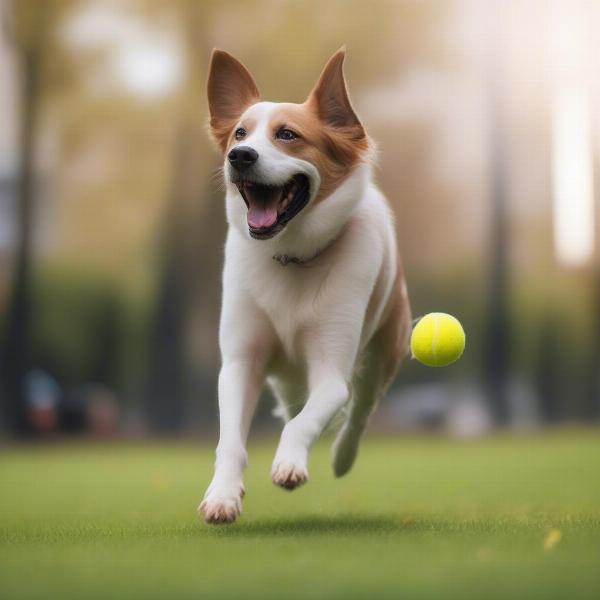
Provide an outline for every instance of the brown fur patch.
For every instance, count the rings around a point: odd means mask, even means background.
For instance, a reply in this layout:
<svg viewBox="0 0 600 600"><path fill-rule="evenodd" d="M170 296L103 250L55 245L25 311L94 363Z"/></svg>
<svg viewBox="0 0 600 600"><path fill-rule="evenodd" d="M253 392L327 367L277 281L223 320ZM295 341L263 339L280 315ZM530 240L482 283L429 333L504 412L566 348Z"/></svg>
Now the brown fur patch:
<svg viewBox="0 0 600 600"><path fill-rule="evenodd" d="M317 168L321 177L321 186L315 201L317 202L330 195L342 182L359 162L364 159L369 147L369 141L363 128L351 127L332 127L323 123L311 102L307 101L303 104L283 104L272 112L270 128L274 142L281 151L309 162ZM290 129L300 136L297 140L287 141L275 139L275 132L284 127Z"/></svg>
<svg viewBox="0 0 600 600"><path fill-rule="evenodd" d="M391 383L403 358L408 354L410 337L412 329L412 321L410 304L406 289L405 277L400 259L398 258L397 272L393 291L387 307L387 313L383 319L378 334L384 359L382 366L382 370L386 387Z"/></svg>
<svg viewBox="0 0 600 600"><path fill-rule="evenodd" d="M272 128L274 132L284 126L293 130L300 135L300 139L289 142L279 142L283 151L305 159L316 166L321 176L321 186L315 201L318 202L327 197L341 184L360 160L365 158L369 145L369 141L365 131L352 107L347 90L343 69L345 57L345 48L341 48L328 61L307 100L301 105L284 105L273 115Z"/></svg>

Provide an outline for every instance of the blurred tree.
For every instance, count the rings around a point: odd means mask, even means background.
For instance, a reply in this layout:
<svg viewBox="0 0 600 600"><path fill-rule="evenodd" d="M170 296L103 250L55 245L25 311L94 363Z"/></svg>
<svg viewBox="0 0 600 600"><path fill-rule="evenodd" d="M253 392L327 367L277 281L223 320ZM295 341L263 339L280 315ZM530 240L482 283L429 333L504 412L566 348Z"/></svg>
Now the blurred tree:
<svg viewBox="0 0 600 600"><path fill-rule="evenodd" d="M54 21L50 4L25 1L7 3L1 19L6 35L12 46L19 72L20 128L19 151L16 198L16 246L14 252L11 281L1 365L2 375L3 410L10 428L17 432L24 432L26 428L24 388L24 380L30 365L31 279L31 259L35 188L34 165L35 142L38 134L40 102L42 61L47 50Z"/></svg>
<svg viewBox="0 0 600 600"><path fill-rule="evenodd" d="M103 295L98 297L99 309L95 317L95 330L92 334L94 341L94 347L93 358L89 376L89 381L106 385L112 390L118 389L120 377L120 367L119 363L122 358L122 353L121 349L123 337L123 308L121 299L114 288L106 287Z"/></svg>
<svg viewBox="0 0 600 600"><path fill-rule="evenodd" d="M167 203L162 235L161 261L156 303L151 329L147 383L145 394L146 411L149 424L155 431L173 431L181 428L183 424L186 387L186 373L185 346L189 297L189 274L186 269L188 258L187 246L192 238L190 229L190 201L197 193L189 179L194 170L195 163L192 159L194 149L187 130L182 128L178 134L173 170L171 195Z"/></svg>
<svg viewBox="0 0 600 600"><path fill-rule="evenodd" d="M563 406L565 388L564 383L566 372L562 359L561 341L565 339L565 329L562 325L559 314L549 313L541 321L540 332L535 353L536 361L534 378L538 399L540 414L543 421L547 423L555 423L562 417L561 411Z"/></svg>
<svg viewBox="0 0 600 600"><path fill-rule="evenodd" d="M598 144L594 144L593 150L595 204L595 221L596 225L595 250L591 265L592 308L591 333L592 342L590 355L589 376L589 387L587 407L587 417L596 421L600 421L600 153ZM600 112L595 104L592 112L597 132L600 122ZM597 90L599 83L597 79L595 83Z"/></svg>
<svg viewBox="0 0 600 600"><path fill-rule="evenodd" d="M592 312L590 332L591 332L591 344L590 348L586 392L585 418L591 420L596 421L600 420L600 249L597 249L595 260L593 261L590 275L592 302ZM597 218L600 224L600 215Z"/></svg>
<svg viewBox="0 0 600 600"><path fill-rule="evenodd" d="M23 382L27 371L32 368L32 357L35 353L32 344L33 307L43 307L43 302L32 302L32 257L35 235L41 228L37 222L39 189L49 189L49 180L41 181L42 160L38 151L43 134L49 132L45 116L53 110L55 120L63 107L68 111L69 99L77 86L72 84L78 80L78 58L65 47L61 27L80 4L79 0L51 0L41 3L34 0L5 0L0 18L4 33L10 44L16 65L17 79L15 83L19 102L18 151L15 203L15 245L13 253L3 340L1 351L2 357L0 388L2 395L2 410L11 429L17 432L27 431Z"/></svg>
<svg viewBox="0 0 600 600"><path fill-rule="evenodd" d="M490 198L490 277L487 307L487 328L484 351L484 384L487 388L491 411L497 422L502 425L507 423L510 417L508 406L508 395L510 348L510 322L508 304L508 196L507 192L509 175L504 100L504 91L506 87L504 79L504 64L502 60L502 45L506 35L502 13L503 9L492 2L488 2L487 26L491 28L488 70L487 74L489 109L490 186L489 190Z"/></svg>
<svg viewBox="0 0 600 600"><path fill-rule="evenodd" d="M198 304L203 299L205 290L216 287L214 281L209 283L203 275L208 256L198 253L198 241L208 229L203 227L208 185L209 146L205 131L204 111L200 110L204 103L204 84L206 73L206 60L209 53L207 29L212 22L212 15L217 5L213 3L199 3L192 0L181 0L176 6L188 74L177 104L171 176L161 234L161 248L160 271L150 341L148 370L145 394L145 405L149 424L155 431L171 431L183 428L186 409L191 399L188 353L191 304L192 295ZM172 5L168 4L160 10L172 10ZM201 288L201 293L194 293L194 287Z"/></svg>

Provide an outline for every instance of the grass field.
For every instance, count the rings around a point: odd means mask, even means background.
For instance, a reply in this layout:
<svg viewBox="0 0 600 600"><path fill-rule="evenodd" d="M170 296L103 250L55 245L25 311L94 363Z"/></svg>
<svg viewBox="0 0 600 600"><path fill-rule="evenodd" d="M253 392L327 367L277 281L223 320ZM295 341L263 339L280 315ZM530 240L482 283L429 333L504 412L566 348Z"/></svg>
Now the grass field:
<svg viewBox="0 0 600 600"><path fill-rule="evenodd" d="M342 599L365 598L556 599L600 598L600 434L589 430L522 437L500 437L468 442L434 438L368 439L356 467L347 478L335 481L330 472L327 444L316 447L310 465L311 482L291 494L275 488L267 477L276 442L264 441L251 447L244 515L234 526L209 527L195 517L195 509L211 474L212 448L172 443L81 446L22 447L5 450L0 457L0 598L37 598L276 599L315 598Z"/></svg>

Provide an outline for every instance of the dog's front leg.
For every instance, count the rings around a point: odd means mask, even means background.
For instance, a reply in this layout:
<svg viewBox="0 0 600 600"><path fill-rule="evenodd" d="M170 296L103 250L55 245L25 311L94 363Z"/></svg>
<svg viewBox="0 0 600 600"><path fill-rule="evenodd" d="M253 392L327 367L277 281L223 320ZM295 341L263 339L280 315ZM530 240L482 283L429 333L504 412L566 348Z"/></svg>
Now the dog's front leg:
<svg viewBox="0 0 600 600"><path fill-rule="evenodd" d="M307 466L309 450L334 417L348 401L350 396L350 383L357 357L363 324L369 298L367 293L356 293L365 290L371 290L377 271L371 268L371 263L359 263L357 271L354 261L335 270L328 279L328 288L321 291L321 297L313 305L316 318L312 325L304 330L301 345L307 367L309 395L303 409L285 425L271 470L271 478L275 484L290 491L308 479Z"/></svg>
<svg viewBox="0 0 600 600"><path fill-rule="evenodd" d="M349 390L348 381L356 354L358 337L354 331L344 337L343 350L336 352L334 348L328 348L327 338L332 342L337 341L334 333L329 337L326 329L321 329L321 335L311 341L308 356L309 396L305 405L298 415L289 421L284 428L272 467L271 476L274 483L285 489L292 490L306 481L308 477L307 469L308 453L310 448L333 418L349 399Z"/></svg>
<svg viewBox="0 0 600 600"><path fill-rule="evenodd" d="M334 416L344 405L347 401L349 392L347 383L340 374L333 372L323 377L315 384L303 409L299 414L287 423L283 430L280 442L273 464L271 475L273 482L277 485L285 489L291 490L304 483L308 479L307 465L309 449L318 438Z"/></svg>
<svg viewBox="0 0 600 600"><path fill-rule="evenodd" d="M220 437L216 452L215 473L199 508L208 523L228 523L234 521L241 511L242 498L244 494L243 471L247 463L246 442L250 425L256 406L264 374L263 364L255 357L224 362L220 372L218 386L220 421Z"/></svg>

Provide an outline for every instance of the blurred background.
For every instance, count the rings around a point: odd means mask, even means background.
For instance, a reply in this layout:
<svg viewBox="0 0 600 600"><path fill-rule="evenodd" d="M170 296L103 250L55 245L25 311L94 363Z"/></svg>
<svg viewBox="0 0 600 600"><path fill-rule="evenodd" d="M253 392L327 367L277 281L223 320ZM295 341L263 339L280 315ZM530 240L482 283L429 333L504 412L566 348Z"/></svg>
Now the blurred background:
<svg viewBox="0 0 600 600"><path fill-rule="evenodd" d="M446 369L429 369L412 361L406 363L372 424L380 430L438 429L469 437L498 428L532 428L564 422L597 423L600 418L600 251L599 247L600 85L600 4L591 0L304 1L88 0L0 0L0 430L5 440L20 437L182 435L216 435L217 335L225 226L223 199L215 175L221 159L207 137L205 85L208 58L214 45L232 52L250 68L267 100L303 101L328 57L344 42L348 47L346 72L353 102L380 151L377 179L393 205L414 315L436 310L456 314L467 330L467 350L459 363ZM265 397L254 428L264 432L278 426L271 416L272 401Z"/></svg>

